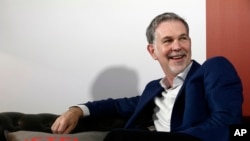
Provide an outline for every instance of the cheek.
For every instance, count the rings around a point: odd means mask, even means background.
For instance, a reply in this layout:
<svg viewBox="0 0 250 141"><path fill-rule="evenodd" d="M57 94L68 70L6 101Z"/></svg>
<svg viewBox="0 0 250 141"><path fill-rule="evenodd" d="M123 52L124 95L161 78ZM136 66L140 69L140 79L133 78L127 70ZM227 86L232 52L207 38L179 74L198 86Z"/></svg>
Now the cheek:
<svg viewBox="0 0 250 141"><path fill-rule="evenodd" d="M188 43L188 44L184 46L184 48L187 52L191 52L191 43Z"/></svg>
<svg viewBox="0 0 250 141"><path fill-rule="evenodd" d="M191 56L191 48L187 48L186 51L189 56L190 58Z"/></svg>
<svg viewBox="0 0 250 141"><path fill-rule="evenodd" d="M159 51L158 51L156 55L158 60L162 63L168 61L167 55L168 57L168 51L166 50L161 50Z"/></svg>
<svg viewBox="0 0 250 141"><path fill-rule="evenodd" d="M185 52L187 54L191 54L191 46L190 45L192 44L184 44L181 46L181 50Z"/></svg>
<svg viewBox="0 0 250 141"><path fill-rule="evenodd" d="M164 46L156 46L155 51L154 52L158 59L159 58L166 58L167 55L168 57L169 52L170 54L171 48Z"/></svg>
<svg viewBox="0 0 250 141"><path fill-rule="evenodd" d="M165 48L161 48L161 50L159 50L158 54L163 57L167 56L169 54L170 50L171 49Z"/></svg>

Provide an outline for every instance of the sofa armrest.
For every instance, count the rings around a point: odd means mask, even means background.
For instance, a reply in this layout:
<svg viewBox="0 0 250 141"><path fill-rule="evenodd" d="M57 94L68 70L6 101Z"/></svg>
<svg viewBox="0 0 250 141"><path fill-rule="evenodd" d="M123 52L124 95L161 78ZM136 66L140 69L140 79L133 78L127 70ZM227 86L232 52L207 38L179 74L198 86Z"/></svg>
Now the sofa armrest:
<svg viewBox="0 0 250 141"><path fill-rule="evenodd" d="M12 132L20 130L37 131L45 132L49 133L51 132L50 127L58 116L58 115L51 114L47 113L35 114L27 114L16 112L2 112L4 113L0 113L0 140L3 141L5 140L4 133L5 130Z"/></svg>

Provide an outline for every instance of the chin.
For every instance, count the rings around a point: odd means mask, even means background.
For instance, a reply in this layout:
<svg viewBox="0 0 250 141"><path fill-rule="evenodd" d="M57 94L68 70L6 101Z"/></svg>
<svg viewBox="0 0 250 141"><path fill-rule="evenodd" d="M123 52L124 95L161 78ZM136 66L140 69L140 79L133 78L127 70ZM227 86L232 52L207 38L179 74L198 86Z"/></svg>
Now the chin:
<svg viewBox="0 0 250 141"><path fill-rule="evenodd" d="M178 74L182 72L186 67L186 65L180 65L182 66L177 66L171 67L172 72L177 75Z"/></svg>

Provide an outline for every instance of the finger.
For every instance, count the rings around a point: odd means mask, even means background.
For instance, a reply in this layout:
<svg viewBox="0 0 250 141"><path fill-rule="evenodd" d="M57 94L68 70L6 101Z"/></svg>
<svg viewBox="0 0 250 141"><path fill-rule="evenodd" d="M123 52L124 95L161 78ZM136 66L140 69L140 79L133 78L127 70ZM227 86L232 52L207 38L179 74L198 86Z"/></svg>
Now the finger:
<svg viewBox="0 0 250 141"><path fill-rule="evenodd" d="M63 133L66 134L68 134L74 129L75 125L73 124L72 124L68 126Z"/></svg>
<svg viewBox="0 0 250 141"><path fill-rule="evenodd" d="M56 121L52 126L52 132L56 134L62 134L64 131L66 127L65 124L60 120L62 119L57 119Z"/></svg>
<svg viewBox="0 0 250 141"><path fill-rule="evenodd" d="M57 129L57 131L56 129L57 134L63 134L67 128L67 125L63 124L60 124Z"/></svg>
<svg viewBox="0 0 250 141"><path fill-rule="evenodd" d="M58 131L61 125L60 123L61 121L60 117L58 118L57 118L55 122L53 124L51 128L52 128L52 132L56 134L60 133Z"/></svg>
<svg viewBox="0 0 250 141"><path fill-rule="evenodd" d="M59 125L58 125L57 121L56 123L55 121L51 127L51 129L52 133L57 134L57 130Z"/></svg>

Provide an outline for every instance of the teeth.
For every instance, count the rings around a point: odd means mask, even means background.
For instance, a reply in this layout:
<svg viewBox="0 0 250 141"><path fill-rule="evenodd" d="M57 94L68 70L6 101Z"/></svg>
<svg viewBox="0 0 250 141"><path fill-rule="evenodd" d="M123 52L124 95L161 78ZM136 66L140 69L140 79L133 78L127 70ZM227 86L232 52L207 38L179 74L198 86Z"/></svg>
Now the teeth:
<svg viewBox="0 0 250 141"><path fill-rule="evenodd" d="M174 59L178 59L183 57L181 56L180 56L171 57Z"/></svg>

